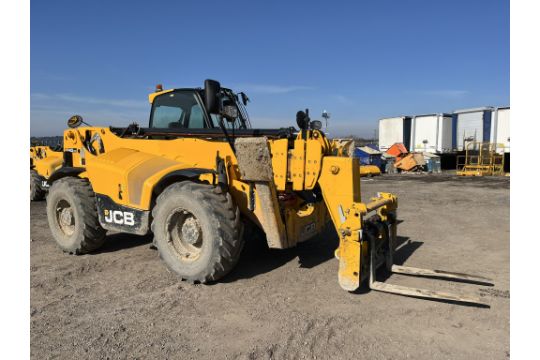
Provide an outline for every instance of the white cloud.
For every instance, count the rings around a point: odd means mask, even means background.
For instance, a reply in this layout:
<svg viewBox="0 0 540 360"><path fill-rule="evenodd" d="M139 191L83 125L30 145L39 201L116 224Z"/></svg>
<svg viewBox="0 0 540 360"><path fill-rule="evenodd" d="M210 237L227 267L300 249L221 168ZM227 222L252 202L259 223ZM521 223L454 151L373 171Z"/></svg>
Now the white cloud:
<svg viewBox="0 0 540 360"><path fill-rule="evenodd" d="M31 96L31 135L37 136L60 135L66 127L67 118L75 114L82 115L85 120L89 123L98 126L124 126L134 121L143 125L147 122L150 106L143 98L139 101L128 99L116 99L89 97L70 94L56 94L34 93Z"/></svg>
<svg viewBox="0 0 540 360"><path fill-rule="evenodd" d="M344 105L349 105L354 103L354 101L350 98L346 96L338 94L337 94L330 96L338 103Z"/></svg>
<svg viewBox="0 0 540 360"><path fill-rule="evenodd" d="M31 94L32 100L41 100L54 101L54 100L66 102L85 104L101 105L105 105L118 107L141 108L148 108L148 102L143 100L119 99L100 98L90 97L85 97L76 95L66 94L51 94L35 93Z"/></svg>
<svg viewBox="0 0 540 360"><path fill-rule="evenodd" d="M312 90L315 88L308 86L288 85L290 86L282 85L258 84L240 84L234 87L240 90L238 91L243 91L255 93L274 94L281 94L299 91Z"/></svg>
<svg viewBox="0 0 540 360"><path fill-rule="evenodd" d="M443 89L439 90L432 90L418 91L418 93L424 95L441 97L450 98L457 98L465 96L465 95L469 94L469 90L460 90L446 89Z"/></svg>
<svg viewBox="0 0 540 360"><path fill-rule="evenodd" d="M260 117L252 115L251 114L250 119L253 128L283 128L293 126L297 126L295 121L291 122L291 119L286 117L280 118L276 117L274 118L264 117Z"/></svg>

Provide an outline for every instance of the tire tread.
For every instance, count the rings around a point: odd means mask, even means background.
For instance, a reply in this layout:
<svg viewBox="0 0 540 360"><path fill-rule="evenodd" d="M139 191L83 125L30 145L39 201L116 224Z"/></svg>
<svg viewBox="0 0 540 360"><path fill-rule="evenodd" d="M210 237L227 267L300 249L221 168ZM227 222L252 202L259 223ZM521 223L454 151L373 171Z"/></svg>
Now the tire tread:
<svg viewBox="0 0 540 360"><path fill-rule="evenodd" d="M74 194L73 205L82 212L81 216L82 236L75 249L65 250L64 251L77 255L83 254L94 251L103 245L105 238L106 230L102 228L99 222L97 210L97 205L94 192L89 181L87 179L72 177L66 177L54 182L50 190L51 194L59 188L63 187L71 189Z"/></svg>
<svg viewBox="0 0 540 360"><path fill-rule="evenodd" d="M197 200L212 217L217 219L216 223L218 236L217 241L218 247L209 266L200 274L195 278L187 277L181 275L182 279L187 281L204 283L212 281L217 281L231 271L238 262L244 241L243 236L243 225L239 208L235 204L230 194L222 189L220 186L216 186L188 181L184 181L173 184L168 187L157 197L156 205L152 211L152 216L155 219L163 202L173 193L180 192L184 192L188 193ZM155 221L152 221L151 228L155 235Z"/></svg>

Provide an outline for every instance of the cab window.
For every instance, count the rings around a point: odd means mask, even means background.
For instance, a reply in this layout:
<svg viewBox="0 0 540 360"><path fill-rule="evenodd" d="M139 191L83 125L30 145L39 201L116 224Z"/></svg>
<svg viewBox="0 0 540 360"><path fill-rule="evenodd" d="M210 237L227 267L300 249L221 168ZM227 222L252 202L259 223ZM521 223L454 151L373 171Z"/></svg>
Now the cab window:
<svg viewBox="0 0 540 360"><path fill-rule="evenodd" d="M152 113L150 123L150 128L205 128L207 127L203 111L201 106L197 99L196 94L192 92L182 92L178 91L164 94L159 96L154 99Z"/></svg>
<svg viewBox="0 0 540 360"><path fill-rule="evenodd" d="M190 113L190 117L188 127L191 128L206 128L205 124L204 115L202 111L201 106L198 104L191 106Z"/></svg>

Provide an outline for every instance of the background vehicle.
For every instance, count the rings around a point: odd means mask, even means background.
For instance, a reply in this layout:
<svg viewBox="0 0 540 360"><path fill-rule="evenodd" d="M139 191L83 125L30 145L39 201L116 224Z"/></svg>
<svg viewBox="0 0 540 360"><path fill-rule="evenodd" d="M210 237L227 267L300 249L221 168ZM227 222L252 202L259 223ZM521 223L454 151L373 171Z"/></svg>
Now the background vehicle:
<svg viewBox="0 0 540 360"><path fill-rule="evenodd" d="M47 178L57 169L62 165L63 157L64 153L61 147L59 148L52 148L48 146L42 146L36 145L30 147L30 200L35 201L44 199L46 193L48 188Z"/></svg>

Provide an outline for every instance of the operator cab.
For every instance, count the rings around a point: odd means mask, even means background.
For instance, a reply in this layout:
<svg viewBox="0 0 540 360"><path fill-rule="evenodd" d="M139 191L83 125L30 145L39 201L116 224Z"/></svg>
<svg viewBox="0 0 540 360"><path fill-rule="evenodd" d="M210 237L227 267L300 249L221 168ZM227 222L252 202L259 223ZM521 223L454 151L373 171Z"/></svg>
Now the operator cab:
<svg viewBox="0 0 540 360"><path fill-rule="evenodd" d="M209 129L220 128L221 117L226 117L226 121L222 122L227 129L247 129L251 127L244 105L247 101L247 97L242 93L238 95L229 89L223 88L219 88L219 92L215 100L220 111L209 111L204 90L200 89L178 89L162 91L162 94L151 94L150 101L152 102L152 106L149 123L149 128L154 129Z"/></svg>

